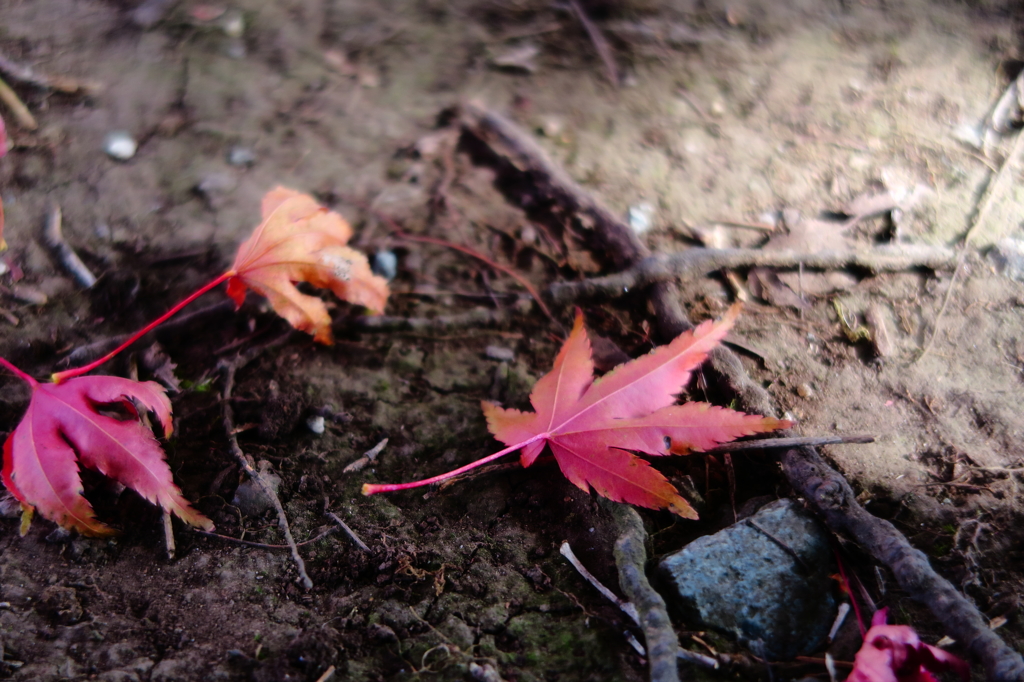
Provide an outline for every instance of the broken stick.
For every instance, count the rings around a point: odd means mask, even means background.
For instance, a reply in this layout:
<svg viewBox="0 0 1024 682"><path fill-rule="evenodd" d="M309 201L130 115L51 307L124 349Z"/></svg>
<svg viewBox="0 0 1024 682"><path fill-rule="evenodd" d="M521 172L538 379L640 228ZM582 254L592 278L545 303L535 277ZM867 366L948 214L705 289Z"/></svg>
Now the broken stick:
<svg viewBox="0 0 1024 682"><path fill-rule="evenodd" d="M691 280L722 269L758 267L806 267L818 269L862 268L874 272L892 272L922 267L934 269L952 268L956 259L955 253L949 248L920 245L901 244L881 246L861 251L826 251L814 253L804 253L787 250L776 251L757 249L717 249L696 247L680 252L648 256L630 268L611 275L574 282L555 282L549 289L549 295L554 302L563 304L581 299L598 297L617 298L632 291L659 282Z"/></svg>

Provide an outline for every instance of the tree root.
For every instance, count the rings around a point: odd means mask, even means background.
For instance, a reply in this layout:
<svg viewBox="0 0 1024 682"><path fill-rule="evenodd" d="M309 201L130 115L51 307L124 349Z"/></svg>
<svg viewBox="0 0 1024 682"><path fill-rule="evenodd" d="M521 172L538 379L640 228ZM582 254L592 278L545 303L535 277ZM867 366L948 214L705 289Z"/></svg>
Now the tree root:
<svg viewBox="0 0 1024 682"><path fill-rule="evenodd" d="M685 265L695 269L682 255L676 272L657 258L658 268L639 264L651 254L632 231L559 169L525 132L504 118L474 103L464 106L461 118L463 129L488 148L478 152L477 160L498 168L497 184L509 200L534 215L545 210L562 224L573 222L589 232L602 254L619 268L646 268L661 274L641 281L650 284L649 299L654 310L660 336L667 341L693 326L680 306L674 281ZM890 523L871 515L858 504L846 479L826 463L814 448L789 449L782 457L783 469L793 490L807 499L834 532L847 534L894 574L903 589L917 601L929 607L950 636L963 643L984 668L987 680L1024 680L1024 659L989 629L980 611L945 579L938 575L925 557ZM710 368L735 394L742 410L767 416L776 416L778 411L767 391L749 378L738 357L726 347L717 347L709 357ZM622 523L629 530L615 546L623 588L641 612L649 614L655 603L650 597L643 572L643 529L634 510L629 510L634 519ZM662 669L665 656L654 657L654 651L678 650L678 644L668 619L644 617L645 629L663 650L650 641L652 680L678 679L676 672ZM926 257L921 254L907 261L908 254L868 252L874 260L852 262L870 268L886 264L895 269L894 258L903 258L903 267L945 267L955 262L953 253L935 250ZM707 255L699 267L713 269L736 266L736 261L718 260L710 264ZM811 265L811 261L794 258L793 264ZM765 265L780 265L780 261L764 260ZM764 252L764 258L783 258Z"/></svg>
<svg viewBox="0 0 1024 682"><path fill-rule="evenodd" d="M719 249L696 247L677 253L648 256L632 267L612 275L575 282L559 282L551 285L548 292L552 302L563 304L581 299L598 298L618 298L636 289L647 287L656 282L678 281L694 279L718 270L738 268L763 267L795 268L800 266L825 270L856 267L875 272L903 271L920 267L934 269L953 268L957 255L949 248L907 244L903 245L881 246L862 251L830 251L807 253L786 250L772 251L757 249Z"/></svg>
<svg viewBox="0 0 1024 682"><path fill-rule="evenodd" d="M678 664L679 643L668 614L666 604L662 596L650 585L645 572L647 557L645 546L647 534L640 516L632 506L610 502L602 505L610 511L619 529L620 534L614 546L614 554L619 573L620 587L635 608L645 636L649 665L649 674L651 682L679 682Z"/></svg>
<svg viewBox="0 0 1024 682"><path fill-rule="evenodd" d="M513 317L513 310L506 308L491 309L485 308L477 308L466 312L430 318L400 317L382 315L356 317L351 323L352 328L365 333L403 332L438 333L460 328L475 327L502 326L509 323ZM529 299L524 299L529 307Z"/></svg>

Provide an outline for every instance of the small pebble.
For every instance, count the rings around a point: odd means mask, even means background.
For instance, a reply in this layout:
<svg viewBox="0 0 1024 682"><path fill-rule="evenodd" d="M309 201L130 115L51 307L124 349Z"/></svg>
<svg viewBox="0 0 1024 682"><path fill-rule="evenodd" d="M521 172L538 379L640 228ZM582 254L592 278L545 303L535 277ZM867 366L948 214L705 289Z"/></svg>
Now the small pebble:
<svg viewBox="0 0 1024 682"><path fill-rule="evenodd" d="M797 392L800 397L805 399L813 397L815 393L813 389L810 384L806 383L802 383L797 386Z"/></svg>
<svg viewBox="0 0 1024 682"><path fill-rule="evenodd" d="M315 434L320 435L325 432L325 418L319 415L315 415L307 419L306 424L310 431Z"/></svg>
<svg viewBox="0 0 1024 682"><path fill-rule="evenodd" d="M240 146L234 146L229 151L227 155L227 162L233 166L250 166L254 164L256 160L255 152L251 148Z"/></svg>
<svg viewBox="0 0 1024 682"><path fill-rule="evenodd" d="M62 527L58 527L48 534L44 539L47 543L54 544L64 544L68 542L72 539L72 532Z"/></svg>
<svg viewBox="0 0 1024 682"><path fill-rule="evenodd" d="M538 239L538 231L531 225L527 224L520 229L520 238L522 242L528 246L534 245Z"/></svg>
<svg viewBox="0 0 1024 682"><path fill-rule="evenodd" d="M237 185L237 179L230 172L214 171L204 174L194 188L209 199L216 195L220 195L228 193L234 190Z"/></svg>
<svg viewBox="0 0 1024 682"><path fill-rule="evenodd" d="M963 123L954 130L952 136L957 140L977 150L980 150L984 147L983 126L979 124Z"/></svg>
<svg viewBox="0 0 1024 682"><path fill-rule="evenodd" d="M654 211L654 207L650 203L645 202L629 207L627 215L627 221L631 228L638 234L642 234L651 228Z"/></svg>
<svg viewBox="0 0 1024 682"><path fill-rule="evenodd" d="M999 273L1018 282L1024 282L1024 241L1012 238L1003 238L990 251L988 255L989 259L995 266Z"/></svg>
<svg viewBox="0 0 1024 682"><path fill-rule="evenodd" d="M377 251L373 258L372 267L372 272L390 281L397 276L397 267L398 263L397 256L390 250Z"/></svg>
<svg viewBox="0 0 1024 682"><path fill-rule="evenodd" d="M539 117L537 131L543 135L550 138L554 138L560 135L565 130L565 123L562 118L554 115L547 115Z"/></svg>
<svg viewBox="0 0 1024 682"><path fill-rule="evenodd" d="M135 154L137 150L137 143L130 134L124 131L113 131L106 136L104 143L104 151L111 157L117 160L126 161L132 158Z"/></svg>
<svg viewBox="0 0 1024 682"><path fill-rule="evenodd" d="M485 352L486 357L493 360L508 362L512 362L515 357L513 350L498 346L490 345L486 347Z"/></svg>
<svg viewBox="0 0 1024 682"><path fill-rule="evenodd" d="M241 12L237 11L232 11L224 14L221 20L221 27L227 37L234 38L240 38L244 35L245 27L244 18Z"/></svg>
<svg viewBox="0 0 1024 682"><path fill-rule="evenodd" d="M244 41L236 38L233 38L228 41L225 51L227 56L233 59L241 59L245 57L247 53Z"/></svg>

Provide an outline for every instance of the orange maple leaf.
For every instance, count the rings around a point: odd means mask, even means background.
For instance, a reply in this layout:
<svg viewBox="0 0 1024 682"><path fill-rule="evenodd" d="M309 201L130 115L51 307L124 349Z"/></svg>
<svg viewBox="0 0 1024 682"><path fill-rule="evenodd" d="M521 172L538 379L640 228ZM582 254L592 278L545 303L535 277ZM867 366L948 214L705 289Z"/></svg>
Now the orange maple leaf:
<svg viewBox="0 0 1024 682"><path fill-rule="evenodd" d="M656 509L667 509L686 518L698 518L694 510L663 475L631 452L657 456L703 450L739 437L790 427L790 421L751 415L699 402L675 405L676 397L693 371L729 331L740 311L736 306L718 323L707 322L647 355L622 365L595 381L590 344L579 312L572 332L557 356L552 370L538 381L529 397L535 412L523 412L483 402L489 429L508 448L450 473L409 484L363 485L364 495L439 482L519 449L523 467L531 466L546 446L550 448L565 477L585 491L593 490L610 499Z"/></svg>
<svg viewBox="0 0 1024 682"><path fill-rule="evenodd" d="M251 288L267 298L274 310L297 329L313 333L316 341L327 344L333 343L329 315L322 299L300 293L294 283L307 282L319 288L327 288L340 298L376 311L382 311L390 292L386 280L372 273L366 256L344 245L352 236L352 229L340 215L321 206L311 196L278 186L266 194L262 202L262 222L249 239L241 244L229 273L227 293L241 306L247 289Z"/></svg>

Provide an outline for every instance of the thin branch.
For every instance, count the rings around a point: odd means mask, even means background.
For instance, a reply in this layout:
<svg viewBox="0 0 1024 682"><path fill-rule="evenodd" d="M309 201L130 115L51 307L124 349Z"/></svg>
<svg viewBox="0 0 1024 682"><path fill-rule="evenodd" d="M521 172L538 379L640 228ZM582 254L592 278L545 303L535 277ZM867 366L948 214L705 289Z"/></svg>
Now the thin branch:
<svg viewBox="0 0 1024 682"><path fill-rule="evenodd" d="M327 512L326 515L336 522L338 525L360 549L366 552L370 552L371 550L345 522L332 512Z"/></svg>
<svg viewBox="0 0 1024 682"><path fill-rule="evenodd" d="M162 526L164 534L166 555L169 561L173 561L176 553L176 545L173 532L172 518L170 512L164 510L162 514Z"/></svg>
<svg viewBox="0 0 1024 682"><path fill-rule="evenodd" d="M647 256L628 269L612 275L575 282L561 282L552 284L548 290L551 300L560 304L597 297L618 298L634 290L645 288L655 283L691 280L719 270L755 267L805 267L828 270L849 267L858 267L874 272L902 271L920 267L939 269L953 267L957 255L949 248L919 245L894 245L877 247L861 251L826 251L814 253L805 253L788 250L773 251L758 249L716 249L696 247L680 252Z"/></svg>
<svg viewBox="0 0 1024 682"><path fill-rule="evenodd" d="M795 437L771 438L730 442L704 450L699 454L713 454L751 450L786 449L794 447L818 446L836 444L862 444L875 442L875 437L867 435L854 435L850 436Z"/></svg>
<svg viewBox="0 0 1024 682"><path fill-rule="evenodd" d="M9 85L2 79L0 79L0 99L9 109L20 126L30 131L38 130L38 123L28 108Z"/></svg>
<svg viewBox="0 0 1024 682"><path fill-rule="evenodd" d="M60 264L82 288L89 289L96 283L97 278L82 261L75 251L64 239L62 228L62 212L60 206L55 202L51 202L43 230L43 241Z"/></svg>
<svg viewBox="0 0 1024 682"><path fill-rule="evenodd" d="M457 328L507 325L512 319L512 311L504 308L493 309L477 308L467 312L430 318L400 317L382 315L356 317L351 325L361 332L374 333L401 332L405 331L420 332L441 332Z"/></svg>
<svg viewBox="0 0 1024 682"><path fill-rule="evenodd" d="M619 87L620 81L619 71L611 47L601 31L589 18L577 0L568 0L574 13L586 31L605 66L607 78L614 87Z"/></svg>
<svg viewBox="0 0 1024 682"><path fill-rule="evenodd" d="M288 544L271 544L255 542L202 530L197 528L192 528L193 532L203 536L222 540L233 543L257 548L268 549L292 549ZM313 538L297 543L295 547L301 547L314 543L339 531L339 527L330 527Z"/></svg>
<svg viewBox="0 0 1024 682"><path fill-rule="evenodd" d="M42 74L27 66L15 62L4 55L0 53L0 71L6 74L13 80L45 89L51 89L70 94L81 93L88 94L100 88L98 84L62 76L54 76Z"/></svg>
<svg viewBox="0 0 1024 682"><path fill-rule="evenodd" d="M300 582L307 589L311 589L313 584L306 571L304 562L299 552L291 532L289 523L283 507L275 491L240 448L237 438L231 400L237 370L252 360L267 347L262 347L244 356L240 356L233 361L221 361L219 365L224 379L224 386L222 396L224 428L228 438L230 451L249 476L272 502L277 511L280 527L283 532L295 563L298 569Z"/></svg>
<svg viewBox="0 0 1024 682"><path fill-rule="evenodd" d="M560 554L565 557L581 576L603 596L621 609L625 614L629 616L636 625L641 626L640 618L635 606L631 603L622 599L616 595L587 570L576 556L568 542L563 542L560 548Z"/></svg>

